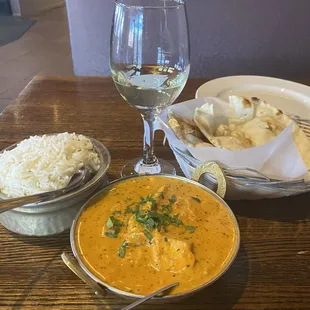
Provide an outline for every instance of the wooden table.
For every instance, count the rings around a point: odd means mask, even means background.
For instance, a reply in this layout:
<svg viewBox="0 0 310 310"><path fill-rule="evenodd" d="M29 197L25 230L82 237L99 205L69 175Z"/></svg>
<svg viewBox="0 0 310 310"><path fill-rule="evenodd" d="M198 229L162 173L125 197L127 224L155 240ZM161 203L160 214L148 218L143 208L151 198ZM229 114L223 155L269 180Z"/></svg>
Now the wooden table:
<svg viewBox="0 0 310 310"><path fill-rule="evenodd" d="M180 303L167 305L144 304L139 309L267 309L310 309L310 226L309 221L310 203L310 194L296 197L262 201L241 201L229 202L237 217L240 225L242 243L240 251L234 264L221 279L201 293ZM0 117L0 145L1 149L28 136L36 134L63 132L78 132L98 139L108 147L113 159L109 174L110 179L118 178L121 166L128 160L141 155L142 141L142 122L138 113L129 107L121 98L109 78L38 78L33 80L15 101L9 106ZM0 309L100 309L101 300L92 293L89 288L63 265L60 255L63 251L70 251L68 232L52 237L42 238L19 236L0 227ZM192 99L195 91L205 80L190 80L179 100ZM162 147L162 136L160 133L156 140L157 155L169 160L173 160L173 155L167 146ZM112 295L108 297L109 303L117 309L129 303Z"/></svg>

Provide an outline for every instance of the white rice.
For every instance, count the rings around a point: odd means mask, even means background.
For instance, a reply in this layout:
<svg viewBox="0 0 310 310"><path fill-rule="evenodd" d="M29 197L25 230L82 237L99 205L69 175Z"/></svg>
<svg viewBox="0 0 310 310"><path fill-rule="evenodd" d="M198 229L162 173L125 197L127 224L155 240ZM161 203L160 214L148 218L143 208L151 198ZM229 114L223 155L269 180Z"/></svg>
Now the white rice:
<svg viewBox="0 0 310 310"><path fill-rule="evenodd" d="M0 155L0 193L9 198L20 197L38 193L50 191L63 188L68 184L73 174L77 172L83 165L90 165L94 171L98 171L100 164L99 156L94 149L92 142L86 136L66 133L62 133L57 135L47 136L33 136L19 143L15 148Z"/></svg>

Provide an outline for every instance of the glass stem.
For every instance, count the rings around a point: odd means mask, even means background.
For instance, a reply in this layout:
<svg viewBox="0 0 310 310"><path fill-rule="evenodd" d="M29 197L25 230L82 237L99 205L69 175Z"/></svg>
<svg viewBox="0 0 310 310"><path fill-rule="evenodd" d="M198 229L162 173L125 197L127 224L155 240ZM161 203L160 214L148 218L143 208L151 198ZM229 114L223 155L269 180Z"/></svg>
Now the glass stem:
<svg viewBox="0 0 310 310"><path fill-rule="evenodd" d="M154 153L154 124L156 120L156 117L152 114L145 114L147 115L142 115L144 126L144 130L143 151L143 163L147 165L151 165L157 163L157 159Z"/></svg>

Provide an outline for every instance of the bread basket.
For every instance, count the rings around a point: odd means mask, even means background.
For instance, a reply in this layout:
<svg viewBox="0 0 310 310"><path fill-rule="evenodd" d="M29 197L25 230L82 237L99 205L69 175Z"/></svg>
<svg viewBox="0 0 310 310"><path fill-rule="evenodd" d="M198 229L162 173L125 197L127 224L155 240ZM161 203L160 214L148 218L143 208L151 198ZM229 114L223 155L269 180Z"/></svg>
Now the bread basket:
<svg viewBox="0 0 310 310"><path fill-rule="evenodd" d="M267 198L277 198L302 194L310 191L310 181L302 180L284 181L271 179L258 171L244 167L224 167L217 163L220 167L227 182L227 190L225 196L226 199L238 200L245 199L251 199L251 200ZM201 162L192 156L189 152L179 149L171 144L170 146L179 164L182 171L187 178L192 178L193 174L203 168L206 163ZM217 187L216 176L210 171L202 175L202 184L216 192ZM294 115L289 115L300 127L306 134L310 140L310 120L304 119Z"/></svg>

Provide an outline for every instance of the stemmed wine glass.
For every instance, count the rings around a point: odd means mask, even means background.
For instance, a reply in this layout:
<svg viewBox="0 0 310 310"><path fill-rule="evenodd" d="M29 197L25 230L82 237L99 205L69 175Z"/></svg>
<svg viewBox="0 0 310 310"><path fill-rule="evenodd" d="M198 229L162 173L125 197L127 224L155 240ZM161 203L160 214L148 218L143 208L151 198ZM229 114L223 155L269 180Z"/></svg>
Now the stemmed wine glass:
<svg viewBox="0 0 310 310"><path fill-rule="evenodd" d="M110 62L111 74L117 89L125 101L140 112L144 123L144 135L143 158L135 159L125 165L120 175L125 176L137 174L147 174L162 173L175 174L175 168L168 162L155 156L153 143L155 122L158 114L165 108L172 104L180 94L186 83L190 69L188 28L185 4L184 0L116 0L111 36L111 47Z"/></svg>

